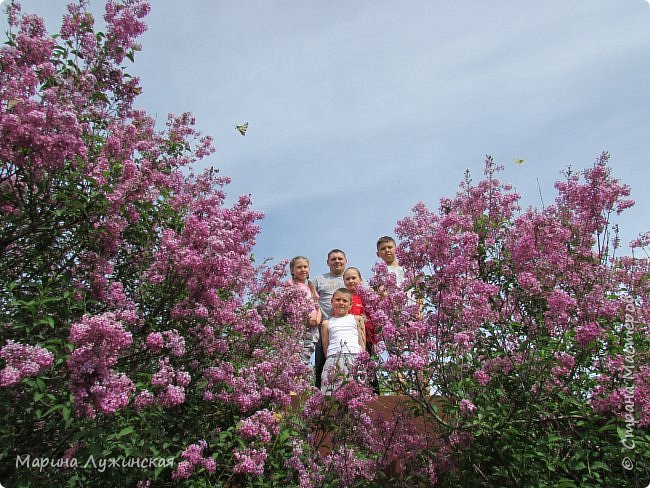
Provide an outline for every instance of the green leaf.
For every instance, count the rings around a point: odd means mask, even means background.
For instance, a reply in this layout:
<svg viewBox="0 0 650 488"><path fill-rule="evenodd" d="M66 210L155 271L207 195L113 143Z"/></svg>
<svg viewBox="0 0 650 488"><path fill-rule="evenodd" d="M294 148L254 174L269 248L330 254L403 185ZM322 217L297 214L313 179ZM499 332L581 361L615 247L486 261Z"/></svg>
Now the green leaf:
<svg viewBox="0 0 650 488"><path fill-rule="evenodd" d="M45 324L49 326L50 328L54 329L55 327L55 322L53 317L48 316L42 318L37 321L36 320L36 325Z"/></svg>
<svg viewBox="0 0 650 488"><path fill-rule="evenodd" d="M120 438L135 431L134 427L130 426L128 427L126 427L119 432L115 437L116 438Z"/></svg>
<svg viewBox="0 0 650 488"><path fill-rule="evenodd" d="M565 478L559 480L557 485L555 486L558 488L577 488L577 486L574 481L567 479L563 479Z"/></svg>
<svg viewBox="0 0 650 488"><path fill-rule="evenodd" d="M600 470L611 471L611 469L605 464L599 461L597 461L590 464L590 469L593 470Z"/></svg>
<svg viewBox="0 0 650 488"><path fill-rule="evenodd" d="M65 408L63 404L58 404L53 406L49 409L43 414L43 417L47 417L51 414L59 410L61 410Z"/></svg>
<svg viewBox="0 0 650 488"><path fill-rule="evenodd" d="M61 412L63 418L65 423L66 428L68 427L72 424L71 411L70 407L64 406L64 407Z"/></svg>

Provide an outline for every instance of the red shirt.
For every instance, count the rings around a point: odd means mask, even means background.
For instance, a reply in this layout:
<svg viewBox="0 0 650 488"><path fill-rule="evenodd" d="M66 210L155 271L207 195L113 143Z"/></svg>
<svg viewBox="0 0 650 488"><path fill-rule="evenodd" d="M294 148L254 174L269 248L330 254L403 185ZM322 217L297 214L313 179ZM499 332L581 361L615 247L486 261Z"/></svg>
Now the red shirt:
<svg viewBox="0 0 650 488"><path fill-rule="evenodd" d="M349 313L353 315L357 315L365 317L365 323L366 341L376 345L377 342L374 324L372 324L369 314L366 311L360 296L358 294L354 293L352 297L352 305Z"/></svg>

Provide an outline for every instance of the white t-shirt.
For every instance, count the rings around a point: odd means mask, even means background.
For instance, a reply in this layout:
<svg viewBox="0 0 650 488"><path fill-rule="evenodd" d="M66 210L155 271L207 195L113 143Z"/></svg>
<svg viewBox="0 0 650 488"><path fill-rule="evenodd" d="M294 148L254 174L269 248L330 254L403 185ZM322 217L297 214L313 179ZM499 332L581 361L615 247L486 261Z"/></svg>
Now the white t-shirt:
<svg viewBox="0 0 650 488"><path fill-rule="evenodd" d="M400 266L387 266L387 270L392 273L396 275L396 283L398 287L402 287L401 286L405 279L405 273L404 269Z"/></svg>
<svg viewBox="0 0 650 488"><path fill-rule="evenodd" d="M357 325L357 321L354 315L348 314L342 317L330 317L328 327L328 334L329 340L327 352L328 357L339 352L348 353L355 353L357 354L361 352L361 348L359 344L359 338Z"/></svg>

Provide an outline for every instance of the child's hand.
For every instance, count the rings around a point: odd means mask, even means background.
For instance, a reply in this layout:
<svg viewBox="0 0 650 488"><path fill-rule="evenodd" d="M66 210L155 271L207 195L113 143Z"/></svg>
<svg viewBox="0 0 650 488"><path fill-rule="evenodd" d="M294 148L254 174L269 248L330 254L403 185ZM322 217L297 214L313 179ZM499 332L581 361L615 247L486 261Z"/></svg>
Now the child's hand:
<svg viewBox="0 0 650 488"><path fill-rule="evenodd" d="M319 325L319 321L317 316L317 312L311 312L309 318L309 326L310 328L314 328L318 326Z"/></svg>

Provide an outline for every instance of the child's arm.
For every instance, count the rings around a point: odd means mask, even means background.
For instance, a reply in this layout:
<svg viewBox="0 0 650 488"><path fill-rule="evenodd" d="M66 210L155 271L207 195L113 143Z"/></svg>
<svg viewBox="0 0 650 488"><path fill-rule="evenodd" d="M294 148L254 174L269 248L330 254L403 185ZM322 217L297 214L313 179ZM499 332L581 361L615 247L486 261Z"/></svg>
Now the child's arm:
<svg viewBox="0 0 650 488"><path fill-rule="evenodd" d="M327 358L327 351L329 343L329 337L328 332L329 320L326 320L322 322L321 329L321 335L324 357Z"/></svg>
<svg viewBox="0 0 650 488"><path fill-rule="evenodd" d="M317 302L316 303L315 305L316 311L311 313L310 320L310 326L312 327L316 327L321 323L322 319L322 312Z"/></svg>
<svg viewBox="0 0 650 488"><path fill-rule="evenodd" d="M322 319L322 312L319 305L319 296L315 289L314 284L310 281L308 281L308 284L314 305L315 311L310 313L310 319L309 323L310 327L317 327L321 323Z"/></svg>
<svg viewBox="0 0 650 488"><path fill-rule="evenodd" d="M365 327L363 318L360 316L355 316L356 322L357 322L358 338L358 342L363 352L364 351L365 351L366 346L366 342Z"/></svg>

